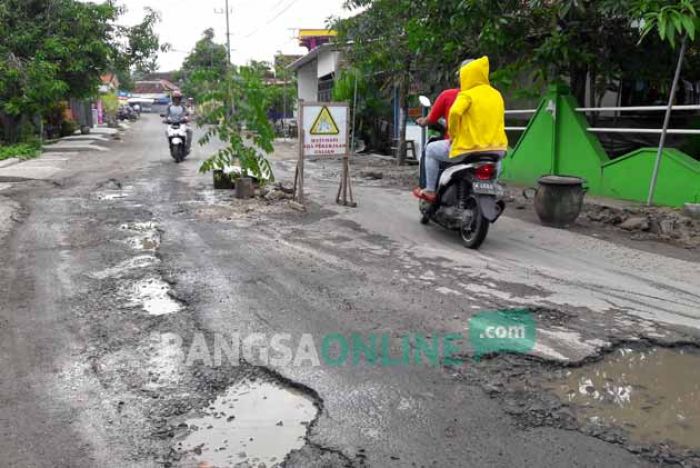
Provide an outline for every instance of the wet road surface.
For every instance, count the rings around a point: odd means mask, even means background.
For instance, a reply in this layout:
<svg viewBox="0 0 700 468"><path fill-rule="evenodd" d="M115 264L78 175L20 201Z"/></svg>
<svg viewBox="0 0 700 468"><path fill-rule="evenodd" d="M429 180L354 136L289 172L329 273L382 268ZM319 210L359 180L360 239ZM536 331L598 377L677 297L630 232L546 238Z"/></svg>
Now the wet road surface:
<svg viewBox="0 0 700 468"><path fill-rule="evenodd" d="M69 162L58 184L26 182L2 191L4 203L17 202L14 216L19 220L2 241L0 316L0 450L4 466L136 466L233 466L237 463L285 463L289 466L644 466L653 461L587 433L546 424L524 425L483 387L468 359L459 367L339 362L314 365L313 354L301 351L308 338L320 349L326 336L386 336L394 339L386 350L398 354L402 335L466 333L469 318L478 311L526 306L537 312L538 338L533 357L576 363L624 340L694 341L700 322L698 264L623 248L585 236L547 229L510 218L499 221L480 252L465 251L451 234L418 224L414 203L405 193L374 187L356 187L360 209L339 208L331 203L337 182L323 179L310 165L307 185L313 204L307 214L291 210L283 203L269 206L233 200L231 193L211 190L211 176L196 173L206 152L198 146L184 164L174 165L162 140L162 127L155 116L146 116L120 141L110 143L111 151ZM254 335L266 342L281 334L295 355L274 362L267 348L236 341ZM214 349L222 349L221 339L231 340L224 354L241 352L242 362L217 364ZM268 404L246 394L269 384ZM293 171L292 161L277 161L279 177ZM281 450L266 455L264 447L279 436ZM276 417L261 414L285 403L289 406Z"/></svg>

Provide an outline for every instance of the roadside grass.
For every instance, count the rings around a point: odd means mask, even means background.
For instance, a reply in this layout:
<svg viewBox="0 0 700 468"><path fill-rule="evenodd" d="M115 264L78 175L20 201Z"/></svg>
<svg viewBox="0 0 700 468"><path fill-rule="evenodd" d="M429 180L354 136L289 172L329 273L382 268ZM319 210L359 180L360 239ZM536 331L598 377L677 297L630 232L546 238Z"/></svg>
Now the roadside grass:
<svg viewBox="0 0 700 468"><path fill-rule="evenodd" d="M15 157L24 160L35 158L40 154L41 144L37 139L33 141L7 146L0 146L0 161L3 160Z"/></svg>

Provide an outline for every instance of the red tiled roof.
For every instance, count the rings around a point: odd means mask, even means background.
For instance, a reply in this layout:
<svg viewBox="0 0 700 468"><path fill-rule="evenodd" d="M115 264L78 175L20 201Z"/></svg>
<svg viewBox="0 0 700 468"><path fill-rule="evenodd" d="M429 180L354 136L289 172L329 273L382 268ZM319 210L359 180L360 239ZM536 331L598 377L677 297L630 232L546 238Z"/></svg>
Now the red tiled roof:
<svg viewBox="0 0 700 468"><path fill-rule="evenodd" d="M133 92L137 94L155 94L168 93L179 89L176 85L166 80L159 80L155 81L136 81Z"/></svg>

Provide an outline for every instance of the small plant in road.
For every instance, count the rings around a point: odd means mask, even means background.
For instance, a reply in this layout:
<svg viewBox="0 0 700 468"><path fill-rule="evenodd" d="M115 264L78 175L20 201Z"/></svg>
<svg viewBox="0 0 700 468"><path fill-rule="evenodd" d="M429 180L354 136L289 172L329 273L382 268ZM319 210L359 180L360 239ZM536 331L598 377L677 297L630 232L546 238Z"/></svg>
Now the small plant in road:
<svg viewBox="0 0 700 468"><path fill-rule="evenodd" d="M239 164L241 177L253 177L262 184L274 181L271 166L265 155L273 152L274 130L267 113L270 107L272 96L270 88L266 86L259 71L248 66L227 72L225 79L214 81L210 71L203 70L196 73L194 79L209 83L216 82L212 90L204 94L202 100L208 112L200 118L211 125L199 142L201 146L207 144L216 137L227 145L218 150L200 165L200 172L205 173L212 170L223 170Z"/></svg>

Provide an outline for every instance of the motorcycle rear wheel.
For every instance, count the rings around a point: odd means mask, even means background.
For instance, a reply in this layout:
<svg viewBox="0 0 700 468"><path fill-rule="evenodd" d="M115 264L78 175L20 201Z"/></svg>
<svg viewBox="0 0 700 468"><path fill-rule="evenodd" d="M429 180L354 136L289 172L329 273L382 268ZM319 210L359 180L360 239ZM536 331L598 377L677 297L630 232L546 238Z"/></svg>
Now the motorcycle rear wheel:
<svg viewBox="0 0 700 468"><path fill-rule="evenodd" d="M470 197L467 201L467 208L472 210L473 215L468 223L462 223L460 230L460 236L465 247L472 249L478 249L484 241L488 233L490 223L482 214L477 200L473 197Z"/></svg>

